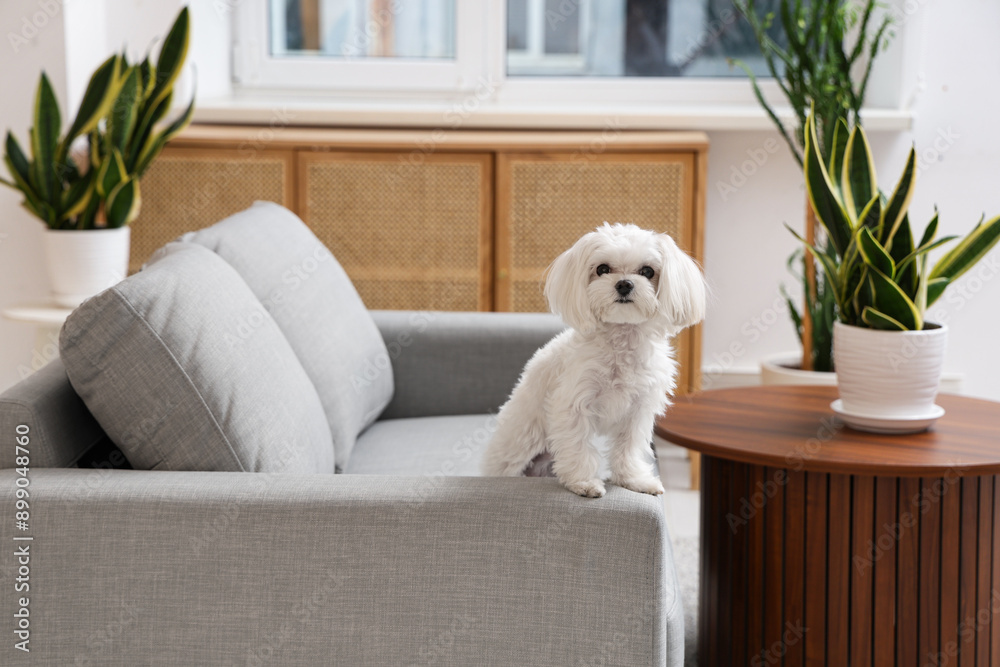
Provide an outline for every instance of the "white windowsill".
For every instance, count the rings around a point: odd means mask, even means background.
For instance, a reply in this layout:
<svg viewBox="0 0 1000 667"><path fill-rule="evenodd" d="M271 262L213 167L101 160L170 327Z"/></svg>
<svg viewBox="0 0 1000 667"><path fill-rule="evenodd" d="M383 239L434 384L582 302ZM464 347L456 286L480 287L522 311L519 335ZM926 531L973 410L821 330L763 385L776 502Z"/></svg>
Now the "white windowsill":
<svg viewBox="0 0 1000 667"><path fill-rule="evenodd" d="M520 104L498 106L487 101L472 108L459 102L355 102L285 95L281 96L240 96L198 100L193 121L203 123L353 127L390 127L464 129L603 129L612 126L618 129L651 130L755 131L774 129L771 120L758 105L577 105L573 107ZM905 109L867 109L861 114L868 132L911 130L915 112ZM777 111L783 122L790 122L794 116L788 107L779 107Z"/></svg>

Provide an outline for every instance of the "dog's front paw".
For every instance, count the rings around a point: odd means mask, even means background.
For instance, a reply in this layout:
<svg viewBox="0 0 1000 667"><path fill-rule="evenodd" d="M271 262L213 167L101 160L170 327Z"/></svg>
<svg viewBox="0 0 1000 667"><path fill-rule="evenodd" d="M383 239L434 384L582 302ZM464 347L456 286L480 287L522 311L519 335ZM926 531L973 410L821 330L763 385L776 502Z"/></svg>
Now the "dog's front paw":
<svg viewBox="0 0 1000 667"><path fill-rule="evenodd" d="M660 480L655 477L643 477L639 478L634 478L620 481L618 484L623 487L636 492L654 495L662 495L664 492L664 488Z"/></svg>
<svg viewBox="0 0 1000 667"><path fill-rule="evenodd" d="M583 497L594 498L598 498L605 495L605 487L602 481L598 479L593 479L577 482L571 482L563 484L567 489Z"/></svg>

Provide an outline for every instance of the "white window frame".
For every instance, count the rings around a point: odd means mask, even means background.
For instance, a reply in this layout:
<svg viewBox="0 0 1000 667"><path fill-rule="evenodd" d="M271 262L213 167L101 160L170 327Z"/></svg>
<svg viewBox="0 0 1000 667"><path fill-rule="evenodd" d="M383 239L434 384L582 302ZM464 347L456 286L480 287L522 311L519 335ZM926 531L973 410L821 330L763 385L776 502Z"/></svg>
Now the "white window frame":
<svg viewBox="0 0 1000 667"><path fill-rule="evenodd" d="M582 72L586 69L586 58L582 52L558 54L545 52L545 25L546 21L545 0L527 0L526 14L527 24L527 48L520 50L507 49L508 62L515 67L542 66L549 71L557 71L564 75ZM579 15L578 26L578 42L581 47L585 45L585 36L589 34L590 22L589 0L576 0ZM503 34L506 38L506 26Z"/></svg>
<svg viewBox="0 0 1000 667"><path fill-rule="evenodd" d="M268 0L244 0L234 11L233 40L233 75L235 86L244 89L276 89L308 91L396 91L404 94L419 91L439 92L469 90L475 87L477 78L486 70L486 52L478 36L486 33L485 14L476 10L476 5L465 0L456 0L456 39L454 59L408 59L353 57L332 58L328 56L309 54L275 57L270 54ZM362 44L367 35L360 35Z"/></svg>
<svg viewBox="0 0 1000 667"><path fill-rule="evenodd" d="M745 78L506 76L506 0L456 0L456 57L454 61L397 60L385 58L334 59L326 57L270 58L267 46L267 0L242 0L233 11L233 101L211 100L201 105L197 118L216 123L232 118L255 120L279 98L282 104L301 109L297 122L323 122L325 109L339 112L338 118L347 123L422 125L440 122L440 115L460 105L474 110L463 116L467 127L588 127L613 116L632 120L631 126L647 128L765 129L771 126ZM918 33L910 24L919 22L919 15L897 27L894 52L881 56L869 86L869 110L865 115L868 129L908 129L913 117L908 108L919 77L912 64L920 50ZM791 117L787 103L774 80L762 79L761 91L783 118Z"/></svg>

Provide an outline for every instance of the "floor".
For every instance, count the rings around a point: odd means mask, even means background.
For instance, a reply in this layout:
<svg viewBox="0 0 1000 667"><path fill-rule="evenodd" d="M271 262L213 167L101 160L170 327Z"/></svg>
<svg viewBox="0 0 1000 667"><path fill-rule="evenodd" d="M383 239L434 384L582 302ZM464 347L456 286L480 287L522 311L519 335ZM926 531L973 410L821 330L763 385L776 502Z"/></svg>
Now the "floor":
<svg viewBox="0 0 1000 667"><path fill-rule="evenodd" d="M666 492L664 497L666 514L673 537L698 537L700 529L700 509L699 492L690 488L690 465L687 455L687 450L658 438L655 443L659 462L660 473Z"/></svg>
<svg viewBox="0 0 1000 667"><path fill-rule="evenodd" d="M685 449L657 438L656 445L661 478L665 486L664 505L674 553L674 561L685 611L685 635L686 653L685 666L690 667L698 664L695 649L697 642L697 604L698 598L700 509L699 492L690 488L690 466Z"/></svg>

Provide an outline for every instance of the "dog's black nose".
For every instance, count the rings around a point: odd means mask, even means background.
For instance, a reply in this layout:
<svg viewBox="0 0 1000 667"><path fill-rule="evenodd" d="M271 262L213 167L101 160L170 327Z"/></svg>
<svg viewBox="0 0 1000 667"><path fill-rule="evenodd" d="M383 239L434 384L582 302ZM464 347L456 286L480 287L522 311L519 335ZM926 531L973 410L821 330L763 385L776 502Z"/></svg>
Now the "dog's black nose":
<svg viewBox="0 0 1000 667"><path fill-rule="evenodd" d="M629 280L620 280L616 285L616 291L623 297L628 296L634 288L633 282Z"/></svg>

